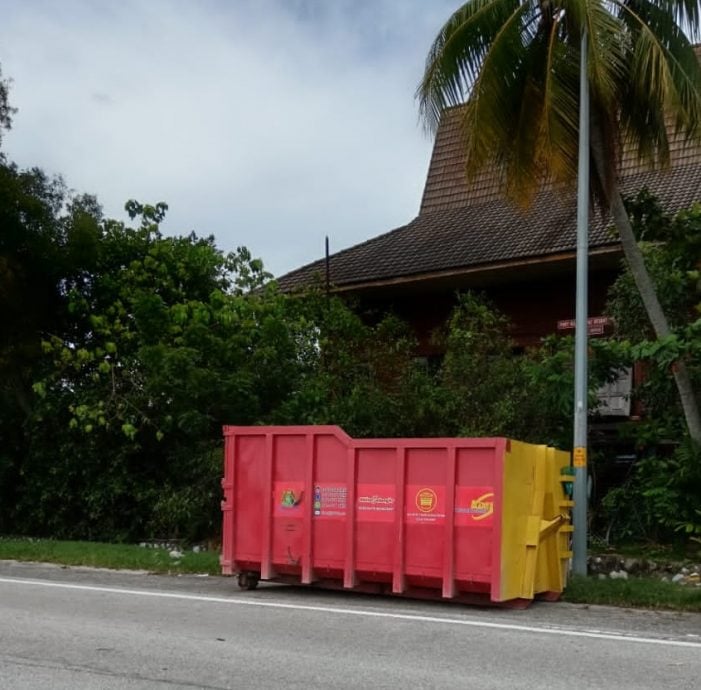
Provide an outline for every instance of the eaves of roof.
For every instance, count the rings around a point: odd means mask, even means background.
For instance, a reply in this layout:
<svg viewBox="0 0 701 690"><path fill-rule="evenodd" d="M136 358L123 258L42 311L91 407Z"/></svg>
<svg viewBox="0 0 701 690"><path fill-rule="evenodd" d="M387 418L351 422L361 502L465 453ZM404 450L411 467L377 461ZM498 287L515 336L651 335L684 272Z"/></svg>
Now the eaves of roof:
<svg viewBox="0 0 701 690"><path fill-rule="evenodd" d="M539 193L529 211L524 213L502 198L462 207L425 212L406 225L334 254L330 258L330 282L336 290L345 291L397 281L418 280L422 277L456 274L499 267L503 270L527 262L545 261L550 258L571 254L576 249L576 209L574 192L549 189ZM645 171L629 175L622 181L623 193L632 194L646 187L658 197L666 211L675 212L701 199L701 162L660 171ZM593 254L618 249L619 243L610 219L596 212L590 219L590 248ZM311 283L325 272L325 261L321 259L282 276L278 281L282 290L292 290Z"/></svg>

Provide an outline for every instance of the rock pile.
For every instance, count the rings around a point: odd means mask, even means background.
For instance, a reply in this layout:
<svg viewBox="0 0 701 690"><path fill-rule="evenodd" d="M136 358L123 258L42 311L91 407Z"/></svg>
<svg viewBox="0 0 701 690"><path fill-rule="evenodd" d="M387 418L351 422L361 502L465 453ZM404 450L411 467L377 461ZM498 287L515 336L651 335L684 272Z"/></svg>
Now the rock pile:
<svg viewBox="0 0 701 690"><path fill-rule="evenodd" d="M701 563L660 562L644 558L623 557L615 554L590 556L588 560L588 570L590 575L597 575L601 579L626 579L630 576L641 576L656 577L661 580L684 586L694 586L701 587Z"/></svg>

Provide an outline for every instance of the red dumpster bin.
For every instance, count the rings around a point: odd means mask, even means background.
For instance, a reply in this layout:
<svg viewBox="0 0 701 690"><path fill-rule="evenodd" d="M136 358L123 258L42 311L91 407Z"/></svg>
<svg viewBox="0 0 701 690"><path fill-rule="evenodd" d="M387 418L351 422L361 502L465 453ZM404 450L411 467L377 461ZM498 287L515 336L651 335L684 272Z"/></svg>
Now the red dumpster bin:
<svg viewBox="0 0 701 690"><path fill-rule="evenodd" d="M562 487L572 477L562 472L569 463L569 454L554 449L500 438L378 439L354 440L336 426L263 427L224 427L225 449L222 556L223 574L238 574L241 587L253 588L259 579L391 593L406 596L433 596L468 601L514 602L531 600L537 593L556 599L566 583L571 504Z"/></svg>

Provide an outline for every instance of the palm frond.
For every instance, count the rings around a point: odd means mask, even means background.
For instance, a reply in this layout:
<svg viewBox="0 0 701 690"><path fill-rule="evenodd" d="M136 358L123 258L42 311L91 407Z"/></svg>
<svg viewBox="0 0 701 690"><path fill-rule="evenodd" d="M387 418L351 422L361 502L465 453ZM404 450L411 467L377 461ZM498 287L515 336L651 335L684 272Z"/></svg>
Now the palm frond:
<svg viewBox="0 0 701 690"><path fill-rule="evenodd" d="M584 30L589 35L587 59L592 118L598 129L607 169L592 172L592 188L599 201L604 201L615 183L624 135L634 143L639 157L664 163L669 159L668 123L691 138L701 138L701 70L693 48L681 26L691 34L698 34L699 0L470 0L452 15L441 30L428 55L424 76L417 90L422 118L428 129L436 130L445 107L464 105L459 114L463 130L468 181L488 165L494 169L508 195L526 206L545 179L563 184L576 178L578 152L580 47Z"/></svg>
<svg viewBox="0 0 701 690"><path fill-rule="evenodd" d="M546 79L540 135L543 141L541 155L543 159L542 167L547 169L548 177L557 183L563 184L576 178L578 155L579 100L579 52L562 40L563 27L556 23L549 37L548 59L544 69Z"/></svg>
<svg viewBox="0 0 701 690"><path fill-rule="evenodd" d="M590 96L592 101L599 101L606 109L615 107L621 78L625 73L625 56L624 37L621 33L621 22L610 12L608 3L601 0L578 0L584 4L584 17L581 29L586 28L589 37L587 59Z"/></svg>
<svg viewBox="0 0 701 690"><path fill-rule="evenodd" d="M456 11L443 26L428 53L424 75L417 89L421 118L429 130L436 131L444 108L462 104L471 92L491 43L502 27L519 10L520 0L470 0Z"/></svg>
<svg viewBox="0 0 701 690"><path fill-rule="evenodd" d="M544 181L562 182L569 181L575 177L577 164L578 86L578 57L560 40L564 29L562 12L545 19L525 50L527 55L525 61L527 77L525 81L519 110L507 138L505 166L506 187L507 195L527 208Z"/></svg>
<svg viewBox="0 0 701 690"><path fill-rule="evenodd" d="M540 16L538 6L523 2L501 27L488 49L464 110L462 122L465 140L466 162L468 179L472 179L486 164L492 164L504 179L513 162L514 128L523 101L527 96L528 52L524 50L524 43L529 40L528 29L538 21Z"/></svg>
<svg viewBox="0 0 701 690"><path fill-rule="evenodd" d="M676 131L689 139L701 139L701 70L693 47L677 23L672 10L660 8L659 3L648 0L636 0L634 8L633 3L616 2L622 22L627 26L630 43L630 53L628 61L628 73L621 86L621 111L620 124L628 140L635 146L640 159L665 165L669 162L669 149L667 119L671 117Z"/></svg>
<svg viewBox="0 0 701 690"><path fill-rule="evenodd" d="M649 0L649 4L654 5L664 12L668 14L673 18L676 25L684 28L684 32L693 42L701 38L701 28L700 24L701 14L701 8L698 0ZM634 8L639 4L636 0L628 0L627 4Z"/></svg>

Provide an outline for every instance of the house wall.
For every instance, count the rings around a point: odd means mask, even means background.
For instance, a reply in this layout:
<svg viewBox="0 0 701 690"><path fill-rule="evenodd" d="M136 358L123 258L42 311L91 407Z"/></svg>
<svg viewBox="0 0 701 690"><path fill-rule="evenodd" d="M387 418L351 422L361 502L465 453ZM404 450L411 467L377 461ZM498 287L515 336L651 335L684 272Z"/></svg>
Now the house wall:
<svg viewBox="0 0 701 690"><path fill-rule="evenodd" d="M537 281L515 282L493 286L480 290L512 323L512 336L517 347L527 347L537 345L543 337L557 332L558 321L575 318L575 277L570 274ZM456 290L447 288L441 291L405 292L388 297L386 293L357 295L362 308L377 312L393 311L411 326L419 341L418 356L432 356L441 354L440 350L432 341L432 334L446 322L456 302ZM617 276L617 271L608 269L592 272L589 279L589 316L600 316L604 310L607 292Z"/></svg>

